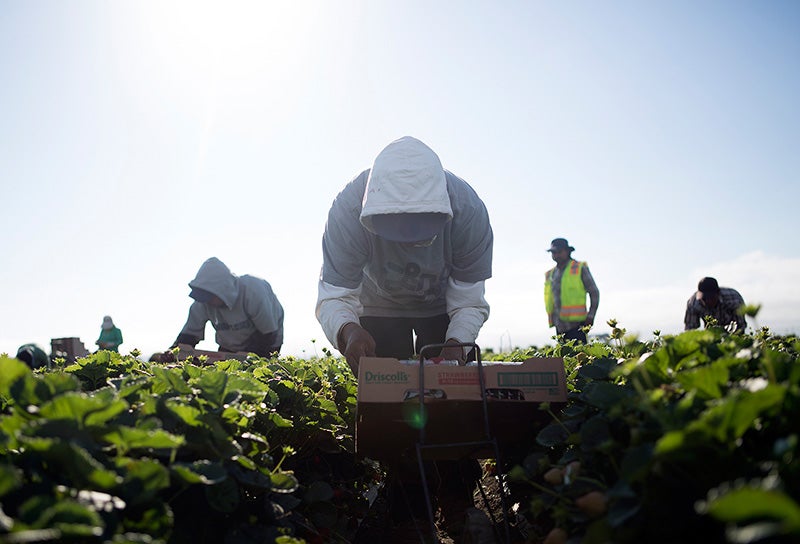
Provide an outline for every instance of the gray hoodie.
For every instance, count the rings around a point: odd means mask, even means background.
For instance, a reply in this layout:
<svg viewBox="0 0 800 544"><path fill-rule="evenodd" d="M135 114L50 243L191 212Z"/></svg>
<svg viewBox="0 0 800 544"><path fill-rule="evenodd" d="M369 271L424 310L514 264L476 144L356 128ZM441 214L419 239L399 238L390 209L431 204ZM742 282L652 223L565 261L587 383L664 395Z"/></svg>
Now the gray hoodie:
<svg viewBox="0 0 800 544"><path fill-rule="evenodd" d="M486 208L475 192L464 180L443 169L436 154L420 141L406 136L390 144L378 155L372 168L363 172L346 186L336 198L330 210L323 238L323 264L319 288L317 316L329 340L336 346L336 336L342 325L362 315L380 317L428 317L448 313L451 318L451 336L465 342L473 341L478 330L488 315L488 307L483 299L483 281L491 277L493 237ZM417 247L385 240L373 232L371 220L376 214L425 213L445 213L451 218L430 246ZM463 297L465 288L472 290Z"/></svg>
<svg viewBox="0 0 800 544"><path fill-rule="evenodd" d="M268 282L260 278L249 275L238 276L232 273L225 264L214 256L204 262L196 276L188 285L192 288L198 288L209 292L220 298L225 306L220 308L196 301L191 305L188 318L181 332L203 340L206 322L210 320L216 331L215 339L219 346L231 351L241 351L245 349L246 340L257 331L263 334L275 332L278 346L283 340L283 329L284 311Z"/></svg>

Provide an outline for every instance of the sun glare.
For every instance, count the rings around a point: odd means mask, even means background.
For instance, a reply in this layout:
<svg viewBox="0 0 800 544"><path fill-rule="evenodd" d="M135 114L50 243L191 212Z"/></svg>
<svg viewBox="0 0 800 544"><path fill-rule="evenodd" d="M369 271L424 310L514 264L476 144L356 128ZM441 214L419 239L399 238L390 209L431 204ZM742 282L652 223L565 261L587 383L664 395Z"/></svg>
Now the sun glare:
<svg viewBox="0 0 800 544"><path fill-rule="evenodd" d="M170 0L135 4L140 45L148 50L143 52L161 66L163 78L178 88L195 89L199 86L208 89L219 89L224 86L246 85L256 90L296 76L300 72L318 33L316 27L324 12L322 6L301 2L220 2L200 1L191 2Z"/></svg>

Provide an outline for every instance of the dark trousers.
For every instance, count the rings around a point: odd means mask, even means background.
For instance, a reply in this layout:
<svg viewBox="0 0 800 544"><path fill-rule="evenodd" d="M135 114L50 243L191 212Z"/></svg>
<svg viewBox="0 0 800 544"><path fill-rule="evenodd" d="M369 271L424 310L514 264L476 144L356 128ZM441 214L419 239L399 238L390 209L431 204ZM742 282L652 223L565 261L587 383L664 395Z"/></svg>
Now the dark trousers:
<svg viewBox="0 0 800 544"><path fill-rule="evenodd" d="M231 351L229 352L240 351L251 352L262 357L268 358L274 354L280 354L282 344L279 340L279 332L275 331L267 333L261 333L257 331L246 340L245 345L241 350L232 350L220 346L219 351Z"/></svg>
<svg viewBox="0 0 800 544"><path fill-rule="evenodd" d="M380 357L391 357L399 359L411 359L425 346L431 344L440 344L445 342L445 337L450 320L446 313L431 317L419 318L395 317L360 317L361 326L371 334L376 343L376 355Z"/></svg>
<svg viewBox="0 0 800 544"><path fill-rule="evenodd" d="M446 313L431 317L419 318L395 317L360 317L360 325L371 334L376 343L376 356L381 357L391 357L402 360L407 359L414 359L426 345L441 344L447 340L446 335L450 320ZM474 349L469 352L467 361L476 359ZM424 354L428 357L436 357L438 352Z"/></svg>
<svg viewBox="0 0 800 544"><path fill-rule="evenodd" d="M361 317L360 325L371 334L376 343L376 355L380 357L392 357L398 359L413 359L426 345L445 343L449 320L447 313L425 318L384 317ZM435 505L447 510L452 506L462 510L472 504L472 493L481 474L480 465L473 459L447 460L424 463L429 495ZM390 483L388 487L389 499L392 506L392 516L395 522L401 522L411 516L422 520L426 515L425 494L416 457L403 458L388 468ZM425 353L430 358L439 353Z"/></svg>

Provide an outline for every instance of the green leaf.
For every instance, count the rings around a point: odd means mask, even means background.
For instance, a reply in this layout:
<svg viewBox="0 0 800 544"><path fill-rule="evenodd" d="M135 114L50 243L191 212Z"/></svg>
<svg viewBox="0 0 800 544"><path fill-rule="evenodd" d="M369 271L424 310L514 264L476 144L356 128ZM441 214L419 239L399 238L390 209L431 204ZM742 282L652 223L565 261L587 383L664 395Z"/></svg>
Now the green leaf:
<svg viewBox="0 0 800 544"><path fill-rule="evenodd" d="M299 486L299 483L292 473L285 472L277 472L270 475L272 486L272 491L279 493L291 493L297 490Z"/></svg>
<svg viewBox="0 0 800 544"><path fill-rule="evenodd" d="M656 443L654 450L654 453L661 455L666 454L680 450L686 442L686 433L681 430L666 432Z"/></svg>
<svg viewBox="0 0 800 544"><path fill-rule="evenodd" d="M23 544L46 543L55 543L63 541L61 531L54 528L48 529L27 529L14 531L12 536L7 536L1 541L5 544Z"/></svg>
<svg viewBox="0 0 800 544"><path fill-rule="evenodd" d="M23 361L13 358L2 356L0 359L0 397L8 399L13 398L11 391L11 386L20 379L27 376L32 376L32 370Z"/></svg>
<svg viewBox="0 0 800 544"><path fill-rule="evenodd" d="M719 399L722 395L722 387L727 383L729 376L727 367L723 365L713 364L712 365L700 367L678 373L677 379L682 386L687 390L694 389L701 398L708 399Z"/></svg>
<svg viewBox="0 0 800 544"><path fill-rule="evenodd" d="M121 488L125 493L123 497L129 505L145 504L151 500L162 490L170 487L170 476L167 468L156 460L144 458L138 459L123 457L115 458L115 464L124 478Z"/></svg>
<svg viewBox="0 0 800 544"><path fill-rule="evenodd" d="M10 464L2 463L0 466L0 497L21 486L23 482L23 472L17 468Z"/></svg>
<svg viewBox="0 0 800 544"><path fill-rule="evenodd" d="M151 536L151 539L159 538L162 540L152 540L147 543L166 542L169 535L173 532L175 524L173 513L167 504L162 502L153 502L151 507L144 509L144 511L134 516L130 516L125 519L125 527L128 532L135 532L146 533Z"/></svg>
<svg viewBox="0 0 800 544"><path fill-rule="evenodd" d="M610 378L611 373L617 366L617 362L615 359L607 358L600 358L587 365L582 366L578 371L579 376L593 380L606 380Z"/></svg>
<svg viewBox="0 0 800 544"><path fill-rule="evenodd" d="M161 367L159 366L152 366L151 369L154 378L152 387L154 393L166 393L182 395L188 395L193 393L192 389L186 382L180 370Z"/></svg>
<svg viewBox="0 0 800 544"><path fill-rule="evenodd" d="M339 410L337 404L333 400L325 398L319 398L316 404L321 411L329 412L337 414Z"/></svg>
<svg viewBox="0 0 800 544"><path fill-rule="evenodd" d="M57 371L50 372L36 375L37 379L48 389L47 401L54 397L65 393L80 390L80 381L73 375L69 373Z"/></svg>
<svg viewBox="0 0 800 544"><path fill-rule="evenodd" d="M643 391L657 387L661 384L670 381L670 358L668 350L664 347L649 355L646 354L637 360L631 360L627 361L618 367L614 374L627 377L627 380L633 388L639 391Z"/></svg>
<svg viewBox="0 0 800 544"><path fill-rule="evenodd" d="M148 388L150 384L150 379L142 377L133 378L127 376L122 378L110 379L109 384L115 388L119 397L130 400L137 393Z"/></svg>
<svg viewBox="0 0 800 544"><path fill-rule="evenodd" d="M750 487L743 487L723 494L708 501L705 511L713 517L721 521L731 523L741 523L748 520L766 518L780 521L787 532L800 530L800 505L784 492L777 490L762 489Z"/></svg>
<svg viewBox="0 0 800 544"><path fill-rule="evenodd" d="M61 472L77 486L90 487L101 490L109 490L123 480L116 472L109 470L89 453L86 449L73 443L59 441L51 439L33 439L25 437L19 438L26 446L26 454L47 460L50 470L56 473Z"/></svg>
<svg viewBox="0 0 800 544"><path fill-rule="evenodd" d="M290 420L285 418L280 414L276 412L270 412L268 416L269 420L278 428L290 428L293 426L293 422Z"/></svg>
<svg viewBox="0 0 800 544"><path fill-rule="evenodd" d="M108 352L102 352L94 358L80 359L74 364L66 368L65 371L72 372L83 382L89 390L93 390L105 384L109 376Z"/></svg>
<svg viewBox="0 0 800 544"><path fill-rule="evenodd" d="M263 400L264 395L269 389L266 385L256 379L252 375L236 373L238 374L228 374L227 391L237 391L241 395L243 400L254 402Z"/></svg>
<svg viewBox="0 0 800 544"><path fill-rule="evenodd" d="M762 416L770 417L779 411L783 403L786 391L784 386L769 385L763 389L752 393L747 391L739 391L726 397L722 403L713 407L706 412L694 423L689 425L690 429L702 426L711 429L719 441L723 443L734 443L737 439L741 438L746 431L754 426L755 422Z"/></svg>
<svg viewBox="0 0 800 544"><path fill-rule="evenodd" d="M555 423L551 423L544 427L536 436L536 442L545 447L552 447L563 444L566 442L570 435L570 434L561 424Z"/></svg>
<svg viewBox="0 0 800 544"><path fill-rule="evenodd" d="M584 414L587 410L586 405L581 403L575 403L567 406L563 409L561 413L563 417L568 419L572 418L576 418Z"/></svg>
<svg viewBox="0 0 800 544"><path fill-rule="evenodd" d="M238 370L242 367L242 362L235 359L227 359L229 360L218 361L213 364L218 370L226 373L230 373L234 372Z"/></svg>
<svg viewBox="0 0 800 544"><path fill-rule="evenodd" d="M232 460L237 462L240 466L250 471L254 471L258 469L254 461L248 457L244 455L240 455L236 454L231 457Z"/></svg>
<svg viewBox="0 0 800 544"><path fill-rule="evenodd" d="M176 449L185 444L187 440L182 436L173 435L161 429L155 430L150 430L121 426L117 426L102 436L102 438L115 445L124 452L128 452L135 449Z"/></svg>
<svg viewBox="0 0 800 544"><path fill-rule="evenodd" d="M214 485L204 487L204 492L209 505L214 509L220 512L227 513L233 512L238 508L241 498L238 482L231 478L226 479Z"/></svg>
<svg viewBox="0 0 800 544"><path fill-rule="evenodd" d="M633 391L625 387L608 382L593 382L588 384L581 396L587 403L593 406L604 410L608 410L621 402L621 401L634 395Z"/></svg>
<svg viewBox="0 0 800 544"><path fill-rule="evenodd" d="M91 396L84 393L69 392L55 398L41 407L39 414L42 417L56 420L61 419L70 419L76 421L81 427L97 425L102 425L128 408L127 403L121 400L111 401L101 396Z"/></svg>
<svg viewBox="0 0 800 544"><path fill-rule="evenodd" d="M225 402L228 380L228 374L223 371L211 371L205 372L192 384L199 389L199 395L210 403L215 407L221 407Z"/></svg>
<svg viewBox="0 0 800 544"><path fill-rule="evenodd" d="M601 357L608 357L611 353L611 348L606 345L601 343L595 342L583 347L581 351L587 355L600 358Z"/></svg>
<svg viewBox="0 0 800 544"><path fill-rule="evenodd" d="M581 440L580 445L582 450L589 451L602 448L607 443L612 440L607 419L599 415L591 418L582 425L579 432Z"/></svg>
<svg viewBox="0 0 800 544"><path fill-rule="evenodd" d="M182 400L173 398L166 400L165 405L168 409L184 423L189 426L194 427L199 427L205 424L202 420L203 412L199 409L186 403Z"/></svg>
<svg viewBox="0 0 800 544"><path fill-rule="evenodd" d="M188 484L195 484L212 485L220 483L227 477L227 472L221 463L207 460L202 460L191 463L172 463L169 468L183 481Z"/></svg>
<svg viewBox="0 0 800 544"><path fill-rule="evenodd" d="M238 482L244 486L251 488L266 489L272 489L272 481L269 475L260 472L253 463L252 468L248 468L238 465L231 465L229 468L230 475L234 477Z"/></svg>
<svg viewBox="0 0 800 544"><path fill-rule="evenodd" d="M73 536L77 537L84 536L99 536L102 532L105 525L100 516L95 510L70 499L64 499L47 508L33 524L33 528L41 529L52 528L58 529L65 536Z"/></svg>
<svg viewBox="0 0 800 544"><path fill-rule="evenodd" d="M676 358L681 359L700 350L701 346L713 343L717 340L719 334L709 329L697 329L699 330L687 331L682 333L674 338L670 345L673 353Z"/></svg>

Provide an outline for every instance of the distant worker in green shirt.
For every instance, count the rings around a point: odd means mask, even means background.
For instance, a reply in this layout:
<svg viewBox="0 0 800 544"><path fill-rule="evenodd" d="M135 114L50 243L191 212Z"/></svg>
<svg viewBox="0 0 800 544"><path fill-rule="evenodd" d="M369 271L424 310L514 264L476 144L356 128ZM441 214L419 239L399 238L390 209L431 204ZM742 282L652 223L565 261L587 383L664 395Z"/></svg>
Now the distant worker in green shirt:
<svg viewBox="0 0 800 544"><path fill-rule="evenodd" d="M117 352L119 347L123 342L121 330L115 326L111 317L109 316L104 316L99 337L95 343L98 345L99 349L113 351Z"/></svg>
<svg viewBox="0 0 800 544"><path fill-rule="evenodd" d="M570 257L574 249L565 238L557 238L552 241L548 250L557 266L546 272L544 293L546 310L550 327L555 327L557 335L563 335L564 342L572 339L586 344L587 337L583 327L592 327L599 304L599 291L586 263L577 261ZM587 311L586 299L587 293L590 299L590 306Z"/></svg>

